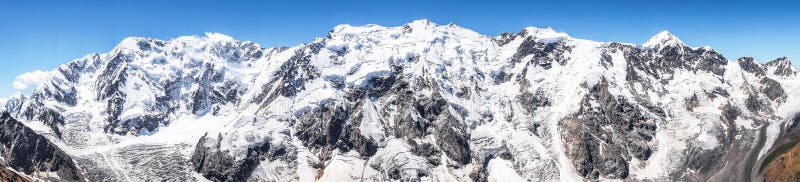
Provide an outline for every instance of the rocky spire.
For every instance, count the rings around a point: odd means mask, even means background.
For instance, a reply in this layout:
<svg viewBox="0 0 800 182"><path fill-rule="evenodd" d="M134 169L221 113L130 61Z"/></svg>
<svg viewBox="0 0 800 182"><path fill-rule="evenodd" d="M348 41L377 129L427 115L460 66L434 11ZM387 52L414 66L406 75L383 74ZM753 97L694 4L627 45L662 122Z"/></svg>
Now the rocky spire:
<svg viewBox="0 0 800 182"><path fill-rule="evenodd" d="M797 75L797 70L795 67L787 57L782 57L769 62L768 62L764 64L765 69L770 73L781 76L793 76Z"/></svg>

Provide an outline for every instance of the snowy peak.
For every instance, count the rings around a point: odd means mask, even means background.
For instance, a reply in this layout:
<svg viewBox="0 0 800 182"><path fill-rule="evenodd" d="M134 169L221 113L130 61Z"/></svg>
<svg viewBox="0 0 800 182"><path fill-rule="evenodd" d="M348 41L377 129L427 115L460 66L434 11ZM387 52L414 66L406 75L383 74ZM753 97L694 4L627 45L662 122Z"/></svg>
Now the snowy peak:
<svg viewBox="0 0 800 182"><path fill-rule="evenodd" d="M112 52L127 53L134 53L138 52L147 47L156 40L152 39L139 37L128 37L120 41L120 42L114 49Z"/></svg>
<svg viewBox="0 0 800 182"><path fill-rule="evenodd" d="M766 66L791 66L793 67L792 63L790 61L787 57L782 57L771 61L764 64Z"/></svg>
<svg viewBox="0 0 800 182"><path fill-rule="evenodd" d="M423 39L427 37L450 34L458 36L455 37L478 37L482 35L469 29L462 27L452 23L445 25L434 23L426 19L419 20L416 20L399 26L391 27L385 27L380 25L370 24L358 26L354 26L349 24L344 24L338 25L331 30L327 38L342 36L348 37L367 36L367 37L374 36L389 36L393 38L401 38L400 34L406 34L411 38Z"/></svg>
<svg viewBox="0 0 800 182"><path fill-rule="evenodd" d="M550 27L545 28L531 27L527 27L523 29L523 33L528 36L532 37L534 40L548 43L561 41L561 40L565 39L570 38L568 34L562 32L558 32L553 29Z"/></svg>
<svg viewBox="0 0 800 182"><path fill-rule="evenodd" d="M411 22L407 23L400 27L409 28L412 30L420 30L433 29L448 30L452 30L471 31L471 30L461 27L453 23L450 23L446 25L434 23L427 19L422 19L418 20L415 20Z"/></svg>
<svg viewBox="0 0 800 182"><path fill-rule="evenodd" d="M399 27L385 27L380 25L372 24L368 24L360 26L355 26L348 24L341 24L334 27L331 33L336 34L353 34L366 33L376 31L383 31L393 29ZM401 27L407 31L418 30L423 30L434 29L441 26L440 25L433 23L426 19L421 19L419 20L415 20L411 22L402 25Z"/></svg>
<svg viewBox="0 0 800 182"><path fill-rule="evenodd" d="M202 36L183 36L168 40L161 40L152 38L136 37L128 37L124 39L116 46L112 52L129 53L137 53L143 51L155 51L159 52L164 51L164 48L174 49L183 48L191 48L200 50L207 49L211 49L234 45L258 45L249 41L241 42L227 35L213 32L207 32Z"/></svg>
<svg viewBox="0 0 800 182"><path fill-rule="evenodd" d="M336 26L331 30L330 34L355 34L376 30L382 30L386 29L386 28L379 25L371 24L366 25L362 26L353 26L349 24L341 24Z"/></svg>
<svg viewBox="0 0 800 182"><path fill-rule="evenodd" d="M120 54L133 60L143 61L147 64L160 62L159 58L154 61L153 58L160 57L153 53L163 54L165 53L180 54L194 54L201 57L211 56L214 57L219 57L230 62L238 62L251 61L261 57L263 54L263 49L259 44L249 41L239 41L227 35L219 33L208 32L203 36L183 36L167 40L163 40L151 38L133 37L124 38L108 55L113 56ZM145 57L153 57L146 59L139 59ZM208 61L213 59L202 59Z"/></svg>
<svg viewBox="0 0 800 182"><path fill-rule="evenodd" d="M742 57L737 60L737 61L740 67L745 71L756 75L757 76L764 76L765 74L764 69L763 69L761 64L757 63L752 57Z"/></svg>
<svg viewBox="0 0 800 182"><path fill-rule="evenodd" d="M663 31L653 36L647 41L643 44L643 47L648 48L657 48L671 46L681 46L685 45L683 42L674 35L668 31Z"/></svg>
<svg viewBox="0 0 800 182"><path fill-rule="evenodd" d="M20 107L21 103L27 98L21 93L17 92L12 97L8 98L3 98L2 103L0 103L2 106L1 110L2 109L6 110L6 111L15 109L19 107Z"/></svg>
<svg viewBox="0 0 800 182"><path fill-rule="evenodd" d="M768 73L770 73L781 76L795 76L798 72L796 68L787 57L782 57L766 63L765 62L764 66Z"/></svg>
<svg viewBox="0 0 800 182"><path fill-rule="evenodd" d="M418 20L415 20L411 22L406 24L408 26L412 28L424 28L430 26L436 26L437 24L431 22L427 19L422 19Z"/></svg>

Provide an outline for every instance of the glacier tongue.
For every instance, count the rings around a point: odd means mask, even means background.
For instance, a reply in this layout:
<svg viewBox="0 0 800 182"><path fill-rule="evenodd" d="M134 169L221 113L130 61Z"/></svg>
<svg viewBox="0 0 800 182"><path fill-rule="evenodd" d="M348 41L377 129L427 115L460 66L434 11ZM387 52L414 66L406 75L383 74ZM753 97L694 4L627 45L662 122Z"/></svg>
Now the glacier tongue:
<svg viewBox="0 0 800 182"><path fill-rule="evenodd" d="M763 65L747 57L731 63L713 49L689 47L671 33L663 31L641 45L610 42L598 42L575 38L551 28L524 28L521 32L489 37L454 24L440 25L424 19L395 27L338 25L326 37L293 47L262 48L257 44L216 33L165 40L128 37L109 53L88 55L56 68L53 77L28 96L18 96L6 101L3 108L31 128L53 141L86 170L87 179L121 181L175 180L254 181L346 181L365 180L502 181L657 180L724 180L723 176L750 174L770 148L789 119L799 112L797 69L783 58ZM758 179L748 175L739 179Z"/></svg>

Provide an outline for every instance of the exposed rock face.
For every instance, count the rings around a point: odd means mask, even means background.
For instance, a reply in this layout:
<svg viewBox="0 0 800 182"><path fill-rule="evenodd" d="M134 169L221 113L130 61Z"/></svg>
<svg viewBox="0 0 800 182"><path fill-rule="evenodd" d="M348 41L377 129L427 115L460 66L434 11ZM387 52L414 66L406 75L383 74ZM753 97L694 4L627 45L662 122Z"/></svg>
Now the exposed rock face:
<svg viewBox="0 0 800 182"><path fill-rule="evenodd" d="M797 113L790 119L786 129L784 130L789 131L791 131L798 126L799 123L800 125L800 113Z"/></svg>
<svg viewBox="0 0 800 182"><path fill-rule="evenodd" d="M796 76L798 72L794 65L785 57L784 57L765 63L764 65L768 70L772 70L772 74L780 76L788 77L791 76Z"/></svg>
<svg viewBox="0 0 800 182"><path fill-rule="evenodd" d="M787 97L783 88L780 83L772 79L768 78L764 78L760 81L761 87L760 92L764 93L768 98L772 100L776 100L779 102L784 102Z"/></svg>
<svg viewBox="0 0 800 182"><path fill-rule="evenodd" d="M658 79L668 80L673 78L675 71L682 70L688 70L693 72L704 71L722 76L725 72L725 67L728 62L722 55L715 51L703 48L699 49L692 49L684 45L666 46L653 50L641 49L628 45L612 43L610 48L617 48L622 50L629 68L636 68L629 71L638 70L644 73ZM629 76L635 76L636 73L629 73Z"/></svg>
<svg viewBox="0 0 800 182"><path fill-rule="evenodd" d="M191 162L195 170L207 178L214 181L244 181L248 179L261 160L269 160L286 159L293 160L296 155L288 152L286 148L282 146L273 146L268 142L264 142L259 145L253 145L247 149L246 155L241 158L234 157L225 151L220 150L220 141L223 139L221 135L215 138L209 137L205 135L199 141L191 157Z"/></svg>
<svg viewBox="0 0 800 182"><path fill-rule="evenodd" d="M538 93L534 93L526 92L516 97L520 105L522 105L526 112L531 113L535 113L535 112L538 108L543 107L551 106L550 100L540 92Z"/></svg>
<svg viewBox="0 0 800 182"><path fill-rule="evenodd" d="M738 63L741 68L745 71L756 75L757 76L762 76L766 75L761 65L755 61L752 57L743 57L739 59L738 58Z"/></svg>
<svg viewBox="0 0 800 182"><path fill-rule="evenodd" d="M316 49L318 51L319 44L307 46L310 52L298 51L284 63L280 67L278 72L272 80L279 80L279 83L277 93L285 97L293 97L299 92L304 90L306 81L320 77L316 67L310 64L310 54L313 54Z"/></svg>
<svg viewBox="0 0 800 182"><path fill-rule="evenodd" d="M564 119L560 123L567 156L571 158L574 166L582 176L590 179L607 178L626 178L629 174L629 162L632 157L645 162L653 152L651 141L655 135L657 118L651 115L652 112L634 105L624 98L612 95L608 90L608 82L603 78L600 83L591 87L589 92L582 101L578 112Z"/></svg>
<svg viewBox="0 0 800 182"><path fill-rule="evenodd" d="M298 138L306 143L306 146L316 151L321 150L329 150L327 151L320 151L326 153L333 149L333 148L338 142L344 130L348 115L347 111L339 104L332 102L321 107L319 111L314 111L301 117L301 118L297 126L298 133L297 134Z"/></svg>
<svg viewBox="0 0 800 182"><path fill-rule="evenodd" d="M559 41L554 43L540 42L535 41L533 37L528 37L519 47L517 51L511 59L512 62L519 62L527 56L533 55L533 57L529 63L540 66L546 69L551 68L554 62L558 64L563 65L566 63L567 59L564 55L565 53L570 51L572 49L564 43Z"/></svg>
<svg viewBox="0 0 800 182"><path fill-rule="evenodd" d="M240 165L235 163L234 157L219 150L219 142L222 138L221 136L217 138L217 141L208 141L207 135L201 138L196 147L192 156L192 163L196 171L202 173L208 179L216 181L242 181L247 178L255 167L252 161L244 162ZM206 145L206 143L210 143L210 145Z"/></svg>
<svg viewBox="0 0 800 182"><path fill-rule="evenodd" d="M21 172L49 179L40 172L52 172L57 175L55 179L70 181L85 181L82 172L69 156L56 146L45 138L11 117L8 113L3 113L0 117L0 140L1 145L0 149L5 165Z"/></svg>
<svg viewBox="0 0 800 182"><path fill-rule="evenodd" d="M470 146L468 142L470 137L465 125L449 113L449 110L445 110L448 112L442 114L434 123L434 127L436 132L434 136L436 137L437 144L442 151L451 159L462 165L469 164L472 160Z"/></svg>
<svg viewBox="0 0 800 182"><path fill-rule="evenodd" d="M32 181L32 180L8 168L2 164L0 162L0 181L5 181L24 182L28 182Z"/></svg>

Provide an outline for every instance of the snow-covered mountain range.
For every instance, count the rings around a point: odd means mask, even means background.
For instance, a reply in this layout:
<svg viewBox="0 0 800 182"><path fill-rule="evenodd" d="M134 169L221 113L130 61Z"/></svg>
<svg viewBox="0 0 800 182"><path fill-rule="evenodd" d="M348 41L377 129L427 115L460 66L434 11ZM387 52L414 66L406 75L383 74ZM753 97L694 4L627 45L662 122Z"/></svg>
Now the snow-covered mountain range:
<svg viewBox="0 0 800 182"><path fill-rule="evenodd" d="M338 25L323 38L292 47L263 48L254 43L215 33L164 40L131 37L125 39L109 53L91 54L60 66L28 96L19 94L6 101L0 124L0 164L6 166L0 175L30 179L77 181L375 181L579 181L586 180L747 181L763 179L761 168L776 152L775 141L786 141L800 119L800 80L790 60L782 58L762 64L748 57L730 60L709 47L690 47L667 31L657 34L642 45L579 39L549 28L525 28L519 32L487 36L453 24L439 25L422 19L398 27Z"/></svg>

